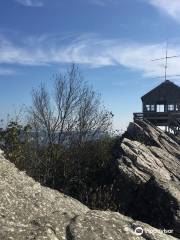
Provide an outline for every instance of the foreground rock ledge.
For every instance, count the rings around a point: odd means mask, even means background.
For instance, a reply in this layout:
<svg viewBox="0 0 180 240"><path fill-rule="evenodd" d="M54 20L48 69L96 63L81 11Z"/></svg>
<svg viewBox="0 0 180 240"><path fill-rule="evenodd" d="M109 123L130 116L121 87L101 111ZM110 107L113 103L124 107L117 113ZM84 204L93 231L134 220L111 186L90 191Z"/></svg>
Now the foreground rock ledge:
<svg viewBox="0 0 180 240"><path fill-rule="evenodd" d="M144 223L135 221L118 213L106 211L92 211L90 210L79 202L56 191L42 186L24 173L17 170L13 164L6 160L1 151L0 156L0 239L3 240L65 240L108 240L134 240L138 239L155 240L178 239L171 236L167 235ZM143 235L139 236L135 235L135 228L140 227L144 229Z"/></svg>
<svg viewBox="0 0 180 240"><path fill-rule="evenodd" d="M158 228L174 229L174 236L179 237L180 239L180 143L179 138L169 134L164 133L163 131L147 122L143 121L135 121L137 122L130 123L128 128L121 140L119 148L120 148L120 152L119 157L116 162L117 164L117 185L115 189L120 188L119 198L120 208L119 210L127 215Z"/></svg>

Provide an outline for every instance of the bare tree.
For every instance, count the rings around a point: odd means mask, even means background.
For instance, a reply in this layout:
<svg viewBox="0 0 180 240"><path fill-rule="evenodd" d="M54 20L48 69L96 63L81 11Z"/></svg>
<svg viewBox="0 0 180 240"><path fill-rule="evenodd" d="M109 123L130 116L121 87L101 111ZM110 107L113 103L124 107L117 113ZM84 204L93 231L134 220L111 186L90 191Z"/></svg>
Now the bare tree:
<svg viewBox="0 0 180 240"><path fill-rule="evenodd" d="M100 96L93 91L93 89L88 86L84 86L83 90L82 88L82 93L78 109L78 114L77 131L79 136L79 140L80 142L84 142L88 140L100 137L100 134L103 134L109 130L110 130L112 117L112 113L107 111L102 105L101 102Z"/></svg>
<svg viewBox="0 0 180 240"><path fill-rule="evenodd" d="M49 144L52 145L55 143L62 144L66 140L66 136L70 136L75 131L79 137L78 140L85 141L89 137L95 137L97 133L108 131L111 125L111 120L112 114L102 107L100 96L93 91L92 88L87 85L83 79L78 69L75 65L72 65L69 71L64 75L57 75L55 79L54 96L51 98L49 93L42 84L38 90L34 90L32 94L33 104L31 108L31 116L33 116L33 122L46 132Z"/></svg>
<svg viewBox="0 0 180 240"><path fill-rule="evenodd" d="M65 138L65 133L69 135L74 129L77 122L77 109L81 100L81 90L83 83L83 82L82 78L78 69L75 65L72 65L71 69L70 69L65 76L61 75L56 77L55 86L55 99L57 111L56 129L58 130L58 142L59 144L63 142Z"/></svg>
<svg viewBox="0 0 180 240"><path fill-rule="evenodd" d="M39 126L39 130L43 131L47 134L48 142L51 146L53 144L54 136L54 112L51 105L50 98L48 91L46 89L42 84L38 90L33 90L32 94L32 98L33 104L30 110L33 127L36 128Z"/></svg>
<svg viewBox="0 0 180 240"><path fill-rule="evenodd" d="M40 131L44 131L47 137L47 142L49 146L49 163L47 164L47 168L54 168L55 165L54 160L57 149L63 146L74 144L80 146L87 141L94 138L110 129L112 114L102 107L100 96L94 92L92 88L88 86L86 82L83 79L77 67L73 64L69 70L64 75L60 74L55 77L54 93L52 96L42 84L39 89L32 91L32 105L30 109L31 126L37 129L37 125ZM66 173L66 160L64 160L64 176ZM53 173L57 170L53 169Z"/></svg>

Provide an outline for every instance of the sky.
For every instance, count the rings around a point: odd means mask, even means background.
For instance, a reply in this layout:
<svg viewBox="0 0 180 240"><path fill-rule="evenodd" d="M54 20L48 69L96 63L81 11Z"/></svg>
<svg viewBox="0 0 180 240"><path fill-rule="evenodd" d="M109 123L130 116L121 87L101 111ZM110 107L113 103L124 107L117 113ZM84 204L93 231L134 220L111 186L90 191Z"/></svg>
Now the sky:
<svg viewBox="0 0 180 240"><path fill-rule="evenodd" d="M0 0L0 118L6 118L8 113L15 114L22 104L31 105L31 90L38 87L43 82L51 90L53 83L53 75L63 72L73 63L77 64L84 78L101 96L103 104L114 114L114 129L125 129L133 117L133 112L141 112L141 97L164 80L164 61L151 61L165 56L166 49L168 41L168 56L180 55L180 0ZM167 74L172 81L179 85L179 77L173 75L180 75L180 57L169 59Z"/></svg>

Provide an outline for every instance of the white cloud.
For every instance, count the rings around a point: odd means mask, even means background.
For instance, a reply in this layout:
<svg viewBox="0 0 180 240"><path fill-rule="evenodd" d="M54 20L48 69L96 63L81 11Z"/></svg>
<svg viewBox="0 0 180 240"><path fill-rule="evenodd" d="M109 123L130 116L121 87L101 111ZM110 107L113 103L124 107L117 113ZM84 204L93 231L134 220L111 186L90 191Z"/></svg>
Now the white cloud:
<svg viewBox="0 0 180 240"><path fill-rule="evenodd" d="M15 0L16 2L24 6L31 7L42 7L43 5L43 1L41 0Z"/></svg>
<svg viewBox="0 0 180 240"><path fill-rule="evenodd" d="M88 0L89 2L89 3L101 6L105 6L111 3L115 3L117 1L115 0Z"/></svg>
<svg viewBox="0 0 180 240"><path fill-rule="evenodd" d="M150 44L124 43L119 40L104 40L90 35L84 36L73 39L68 39L65 41L58 37L54 38L43 37L26 39L22 42L17 43L11 41L4 37L0 36L0 64L5 64L14 65L14 64L34 66L44 65L48 65L74 62L78 64L85 64L91 67L119 66L124 67L130 70L140 72L143 76L150 77L156 77L164 74L163 61L152 61L150 60L165 56L165 43ZM180 62L178 58L173 58L169 60L168 69L168 75L180 74ZM169 46L169 55L180 55L180 45L174 44Z"/></svg>
<svg viewBox="0 0 180 240"><path fill-rule="evenodd" d="M15 69L14 71L13 69L0 67L0 76L11 75L17 74L16 73Z"/></svg>
<svg viewBox="0 0 180 240"><path fill-rule="evenodd" d="M170 16L178 21L180 21L180 0L148 0L150 4L156 7L160 10L164 12Z"/></svg>

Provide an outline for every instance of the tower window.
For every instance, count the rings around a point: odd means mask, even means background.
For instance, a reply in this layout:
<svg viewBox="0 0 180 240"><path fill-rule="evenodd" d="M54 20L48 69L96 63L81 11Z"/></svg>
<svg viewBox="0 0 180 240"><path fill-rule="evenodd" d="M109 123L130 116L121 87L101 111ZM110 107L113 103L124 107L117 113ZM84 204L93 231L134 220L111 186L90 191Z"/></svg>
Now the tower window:
<svg viewBox="0 0 180 240"><path fill-rule="evenodd" d="M151 111L155 111L155 106L153 105L151 105Z"/></svg>
<svg viewBox="0 0 180 240"><path fill-rule="evenodd" d="M174 110L174 105L173 104L169 104L168 107L168 111L174 111L175 109Z"/></svg>
<svg viewBox="0 0 180 240"><path fill-rule="evenodd" d="M180 105L178 104L175 105L175 110L178 111L180 110Z"/></svg>
<svg viewBox="0 0 180 240"><path fill-rule="evenodd" d="M155 106L153 105L146 105L146 111L155 111Z"/></svg>
<svg viewBox="0 0 180 240"><path fill-rule="evenodd" d="M158 104L157 107L157 112L165 112L165 105L163 104Z"/></svg>

